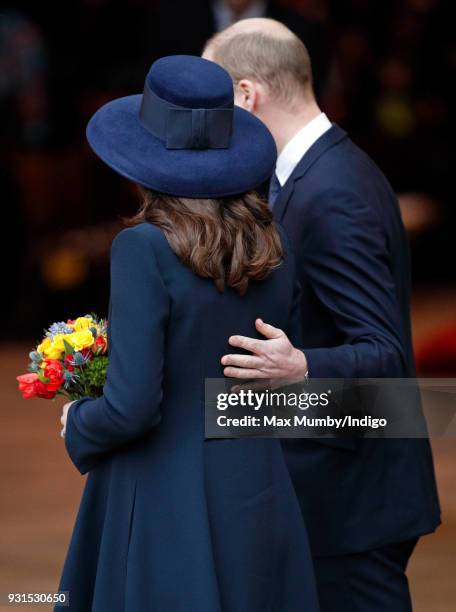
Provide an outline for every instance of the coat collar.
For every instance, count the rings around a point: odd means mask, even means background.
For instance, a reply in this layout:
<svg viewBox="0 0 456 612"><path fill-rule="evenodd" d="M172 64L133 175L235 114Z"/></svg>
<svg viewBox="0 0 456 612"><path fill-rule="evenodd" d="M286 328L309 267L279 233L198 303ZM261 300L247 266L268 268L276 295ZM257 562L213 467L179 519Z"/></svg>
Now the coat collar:
<svg viewBox="0 0 456 612"><path fill-rule="evenodd" d="M291 175L282 188L274 205L273 210L274 219L280 223L285 213L290 198L294 190L295 181L303 176L318 159L329 149L347 137L347 133L336 124L334 122L331 128L318 139L303 156Z"/></svg>

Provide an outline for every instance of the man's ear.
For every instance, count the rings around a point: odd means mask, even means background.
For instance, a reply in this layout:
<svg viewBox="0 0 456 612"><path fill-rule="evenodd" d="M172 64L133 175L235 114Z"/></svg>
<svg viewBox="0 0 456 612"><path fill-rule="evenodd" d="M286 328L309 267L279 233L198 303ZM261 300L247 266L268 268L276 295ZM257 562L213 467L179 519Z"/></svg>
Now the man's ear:
<svg viewBox="0 0 456 612"><path fill-rule="evenodd" d="M235 88L235 97L234 101L236 105L243 108L249 112L254 113L256 109L258 98L257 85L252 81L248 79L241 79Z"/></svg>

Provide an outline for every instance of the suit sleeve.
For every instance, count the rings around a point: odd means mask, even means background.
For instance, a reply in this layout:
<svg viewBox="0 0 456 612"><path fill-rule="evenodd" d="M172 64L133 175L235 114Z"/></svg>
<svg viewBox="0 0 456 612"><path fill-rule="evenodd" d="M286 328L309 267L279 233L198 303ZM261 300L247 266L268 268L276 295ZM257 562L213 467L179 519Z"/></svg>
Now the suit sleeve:
<svg viewBox="0 0 456 612"><path fill-rule="evenodd" d="M292 306L291 306L289 326L286 331L286 333L291 342L295 347L299 347L303 344L301 312L301 305L302 293L301 286L298 280L296 278L294 285Z"/></svg>
<svg viewBox="0 0 456 612"><path fill-rule="evenodd" d="M103 455L143 435L159 423L162 394L162 383L164 356L165 330L169 307L169 297L160 275L152 244L147 235L129 228L120 232L113 242L111 253L111 279L110 316L108 321L109 351L109 362L106 381L102 396L96 399L82 398L71 405L67 417L65 444L70 457L78 470L83 474L95 467Z"/></svg>
<svg viewBox="0 0 456 612"><path fill-rule="evenodd" d="M301 305L302 291L300 282L297 276L296 265L296 258L290 241L285 231L282 227L277 225L281 235L282 243L284 250L284 254L287 264L290 268L290 275L293 285L292 299L290 309L288 325L284 331L294 346L302 346L302 332Z"/></svg>
<svg viewBox="0 0 456 612"><path fill-rule="evenodd" d="M405 376L405 357L400 334L402 316L400 311L390 262L386 235L374 210L359 200L355 194L331 191L323 201L314 203L312 219L306 226L306 233L302 241L300 258L303 267L303 271L318 300L331 315L341 336L340 345L329 348L305 348L305 321L303 322L304 338L304 352L308 362L309 376L319 378L396 377Z"/></svg>

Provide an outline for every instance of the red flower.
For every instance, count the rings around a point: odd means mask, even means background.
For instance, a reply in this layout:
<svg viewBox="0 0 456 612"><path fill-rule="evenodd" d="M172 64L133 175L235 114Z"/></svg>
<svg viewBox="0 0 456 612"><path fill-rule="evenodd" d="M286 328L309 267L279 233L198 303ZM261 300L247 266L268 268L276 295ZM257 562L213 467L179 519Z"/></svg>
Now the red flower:
<svg viewBox="0 0 456 612"><path fill-rule="evenodd" d="M73 359L73 355L71 354L69 354L64 357L64 363L66 368L69 372L73 372L74 371L74 367L71 362Z"/></svg>
<svg viewBox="0 0 456 612"><path fill-rule="evenodd" d="M92 349L90 348L85 348L80 351L84 359L92 359L93 355Z"/></svg>
<svg viewBox="0 0 456 612"><path fill-rule="evenodd" d="M103 335L99 335L95 340L93 347L95 354L103 354L106 352L107 348L107 341L106 339Z"/></svg>
<svg viewBox="0 0 456 612"><path fill-rule="evenodd" d="M52 399L55 397L56 393L55 389L50 389L50 383L44 383L39 380L35 380L35 390L37 397L45 399Z"/></svg>
<svg viewBox="0 0 456 612"><path fill-rule="evenodd" d="M22 375L16 377L19 383L19 389L24 399L29 399L34 397L38 397L46 399L52 399L56 396L56 391L60 386L61 382L56 379L52 382L45 383L41 381L36 373L30 373ZM52 363L51 370L54 366ZM57 360L49 360L53 362Z"/></svg>
<svg viewBox="0 0 456 612"><path fill-rule="evenodd" d="M24 399L29 399L37 395L35 386L39 376L35 373L28 373L16 377L19 383L19 391L21 392Z"/></svg>
<svg viewBox="0 0 456 612"><path fill-rule="evenodd" d="M49 379L49 382L44 383L49 391L57 391L60 387L64 381L63 374L64 374L64 370L63 366L59 360L55 359L45 359L45 368L43 373L45 377Z"/></svg>
<svg viewBox="0 0 456 612"><path fill-rule="evenodd" d="M75 322L75 320L68 319L67 321L67 325L74 324Z"/></svg>

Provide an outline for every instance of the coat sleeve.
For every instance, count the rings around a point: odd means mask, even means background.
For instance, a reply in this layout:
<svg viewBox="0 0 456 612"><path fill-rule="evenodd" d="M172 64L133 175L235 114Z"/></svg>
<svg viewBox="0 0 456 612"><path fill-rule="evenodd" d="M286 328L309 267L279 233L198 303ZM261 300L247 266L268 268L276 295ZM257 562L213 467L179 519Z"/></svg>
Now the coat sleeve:
<svg viewBox="0 0 456 612"><path fill-rule="evenodd" d="M131 227L120 232L113 241L111 252L111 279L110 316L108 321L109 359L106 382L102 396L96 399L82 398L71 405L67 417L65 444L70 457L78 470L83 474L91 470L105 454L141 436L159 423L162 394L162 383L164 356L165 329L169 308L169 297L160 275L151 240L148 236Z"/></svg>
<svg viewBox="0 0 456 612"><path fill-rule="evenodd" d="M405 376L406 361L400 333L402 319L390 261L386 234L374 209L359 200L355 194L331 190L323 202L317 202L313 210L312 218L306 226L306 234L302 240L300 257L303 272L322 306L330 313L341 336L341 344L330 348L305 348L305 321L303 321L304 351L308 362L309 376L319 378L396 377Z"/></svg>

